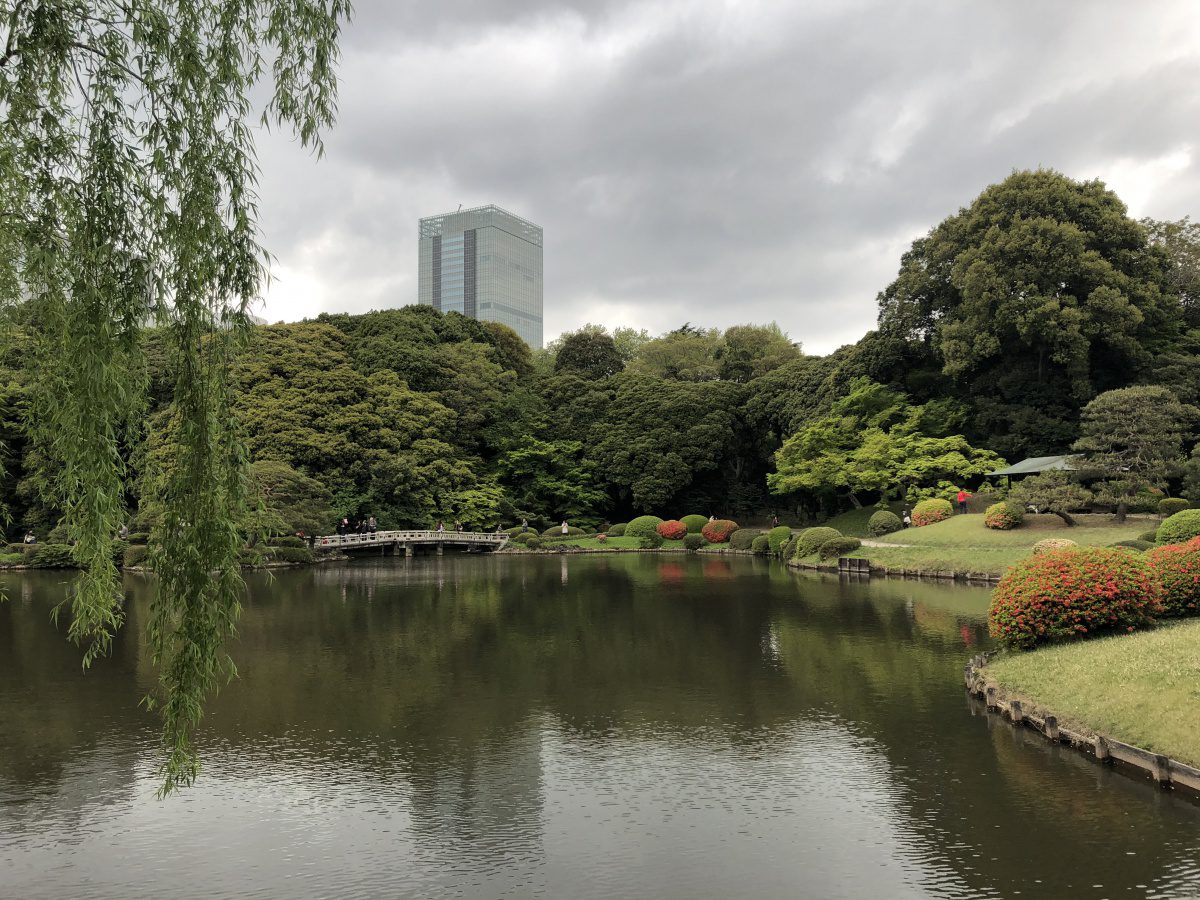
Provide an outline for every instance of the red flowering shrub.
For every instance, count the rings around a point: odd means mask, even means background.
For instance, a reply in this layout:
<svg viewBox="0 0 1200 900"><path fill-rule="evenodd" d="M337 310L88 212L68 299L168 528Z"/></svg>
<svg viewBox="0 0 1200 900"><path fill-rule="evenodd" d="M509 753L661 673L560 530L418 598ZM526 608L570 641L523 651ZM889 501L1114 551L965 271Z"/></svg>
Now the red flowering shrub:
<svg viewBox="0 0 1200 900"><path fill-rule="evenodd" d="M954 509L948 500L934 498L921 501L915 505L910 516L913 526L919 527L942 521L951 517Z"/></svg>
<svg viewBox="0 0 1200 900"><path fill-rule="evenodd" d="M1190 616L1200 614L1200 537L1185 544L1169 545L1146 551L1145 558L1159 578L1163 587L1164 616Z"/></svg>
<svg viewBox="0 0 1200 900"><path fill-rule="evenodd" d="M688 532L687 526L680 521L674 520L667 520L657 525L656 529L659 535L668 540L678 540L683 538Z"/></svg>
<svg viewBox="0 0 1200 900"><path fill-rule="evenodd" d="M1009 530L1020 526L1023 521L1023 510L1015 504L1003 502L991 505L986 509L984 522L986 528L999 530Z"/></svg>
<svg viewBox="0 0 1200 900"><path fill-rule="evenodd" d="M1119 630L1131 631L1140 626L1153 624L1155 616L1161 613L1162 585L1144 556L1121 549L1090 547L1058 550L1029 557L1010 569L993 592L989 609L989 625L992 636L1010 647L1027 649L1043 643L1058 642L1084 637L1094 633Z"/></svg>
<svg viewBox="0 0 1200 900"><path fill-rule="evenodd" d="M710 543L727 543L731 534L739 529L738 524L731 520L714 520L706 523L701 530L702 535Z"/></svg>

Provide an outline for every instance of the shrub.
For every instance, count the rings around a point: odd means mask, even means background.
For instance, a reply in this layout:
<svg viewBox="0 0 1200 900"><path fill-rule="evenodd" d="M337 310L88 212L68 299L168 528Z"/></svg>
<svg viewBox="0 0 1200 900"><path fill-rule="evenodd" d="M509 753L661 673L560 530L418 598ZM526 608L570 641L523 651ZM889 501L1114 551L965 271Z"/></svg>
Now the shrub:
<svg viewBox="0 0 1200 900"><path fill-rule="evenodd" d="M523 544L526 549L533 550L538 550L542 548L543 544L542 539L536 535L531 535Z"/></svg>
<svg viewBox="0 0 1200 900"><path fill-rule="evenodd" d="M771 552L769 534L760 533L753 537L750 549L755 555L766 556Z"/></svg>
<svg viewBox="0 0 1200 900"><path fill-rule="evenodd" d="M793 535L784 545L781 549L780 556L785 562L794 558L799 538L798 535Z"/></svg>
<svg viewBox="0 0 1200 900"><path fill-rule="evenodd" d="M608 536L606 532L600 532L595 535L597 542L602 543L606 543L608 539Z"/></svg>
<svg viewBox="0 0 1200 900"><path fill-rule="evenodd" d="M1068 539L1054 538L1048 538L1035 543L1032 548L1032 554L1037 555L1048 553L1069 548L1078 547L1077 543Z"/></svg>
<svg viewBox="0 0 1200 900"><path fill-rule="evenodd" d="M1157 532L1157 542L1164 544L1179 544L1184 543L1200 535L1200 509L1188 509L1173 514L1162 522Z"/></svg>
<svg viewBox="0 0 1200 900"><path fill-rule="evenodd" d="M123 559L123 565L126 567L134 567L143 565L148 555L148 547L144 544L132 544L125 552Z"/></svg>
<svg viewBox="0 0 1200 900"><path fill-rule="evenodd" d="M984 523L987 528L999 530L1009 530L1019 526L1023 523L1024 512L1017 504L1001 502L992 505L987 508L985 515Z"/></svg>
<svg viewBox="0 0 1200 900"><path fill-rule="evenodd" d="M657 533L667 540L678 540L683 538L688 532L687 526L680 521L674 520L668 520L659 524L656 528Z"/></svg>
<svg viewBox="0 0 1200 900"><path fill-rule="evenodd" d="M639 536L639 547L642 549L657 549L663 547L664 539L657 531L653 531Z"/></svg>
<svg viewBox="0 0 1200 900"><path fill-rule="evenodd" d="M119 540L113 540L110 544L110 553L113 564L117 566L121 565L126 551L130 546L128 542Z"/></svg>
<svg viewBox="0 0 1200 900"><path fill-rule="evenodd" d="M26 565L37 568L74 568L76 564L72 556L70 545L45 543L33 545L33 549L26 554Z"/></svg>
<svg viewBox="0 0 1200 900"><path fill-rule="evenodd" d="M953 512L953 507L949 500L935 498L923 500L916 504L912 511L911 516L913 526L918 527L929 525L950 518Z"/></svg>
<svg viewBox="0 0 1200 900"><path fill-rule="evenodd" d="M302 548L307 548L307 544L302 538L291 535L272 536L267 542L268 546L277 547Z"/></svg>
<svg viewBox="0 0 1200 900"><path fill-rule="evenodd" d="M611 526L607 531L608 535L611 537L619 537L624 536L627 525L626 523L619 523Z"/></svg>
<svg viewBox="0 0 1200 900"><path fill-rule="evenodd" d="M0 553L0 566L16 566L24 564L24 553Z"/></svg>
<svg viewBox="0 0 1200 900"><path fill-rule="evenodd" d="M701 534L693 533L689 533L683 539L683 547L690 552L694 552L705 546L707 542Z"/></svg>
<svg viewBox="0 0 1200 900"><path fill-rule="evenodd" d="M842 537L841 533L836 529L824 525L803 530L798 537L795 552L795 558L804 558L815 554L822 544L834 539Z"/></svg>
<svg viewBox="0 0 1200 900"><path fill-rule="evenodd" d="M867 529L872 536L883 536L900 530L902 526L901 519L893 512L886 510L879 510L869 518Z"/></svg>
<svg viewBox="0 0 1200 900"><path fill-rule="evenodd" d="M711 543L724 543L729 541L731 535L737 531L739 527L737 523L731 520L718 519L706 522L702 529L703 536Z"/></svg>
<svg viewBox="0 0 1200 900"><path fill-rule="evenodd" d="M1186 544L1157 547L1148 552L1145 557L1163 585L1163 614L1167 616L1190 616L1200 613L1200 538Z"/></svg>
<svg viewBox="0 0 1200 900"><path fill-rule="evenodd" d="M1060 550L1026 558L1008 571L994 591L989 608L989 625L992 636L1007 646L1025 649L1044 643L1066 641L1105 631L1129 631L1152 623L1161 609L1162 586L1145 556L1118 549L1092 547Z"/></svg>
<svg viewBox="0 0 1200 900"><path fill-rule="evenodd" d="M732 534L729 539L730 547L735 550L750 550L752 547L753 540L764 532L747 529L740 529Z"/></svg>
<svg viewBox="0 0 1200 900"><path fill-rule="evenodd" d="M766 535L768 539L770 553L773 555L780 555L784 544L788 542L792 536L791 529L787 526L780 525L773 528Z"/></svg>
<svg viewBox="0 0 1200 900"><path fill-rule="evenodd" d="M624 532L625 536L634 537L642 537L651 534L656 534L658 525L664 521L660 518L655 516L648 515L635 518L627 525Z"/></svg>
<svg viewBox="0 0 1200 900"><path fill-rule="evenodd" d="M694 514L681 517L679 521L686 526L688 533L700 534L708 519L706 516Z"/></svg>
<svg viewBox="0 0 1200 900"><path fill-rule="evenodd" d="M1151 530L1140 534L1137 536L1137 540L1148 542L1152 544L1157 541L1157 530Z"/></svg>
<svg viewBox="0 0 1200 900"><path fill-rule="evenodd" d="M1159 514L1165 518L1190 508L1191 504L1188 500L1180 498L1165 498L1158 502L1157 507Z"/></svg>
<svg viewBox="0 0 1200 900"><path fill-rule="evenodd" d="M823 542L818 549L818 555L823 560L834 559L859 549L862 545L858 538L840 536Z"/></svg>
<svg viewBox="0 0 1200 900"><path fill-rule="evenodd" d="M148 543L150 536L148 532L137 532L129 534L128 539L129 544L134 545L144 545Z"/></svg>
<svg viewBox="0 0 1200 900"><path fill-rule="evenodd" d="M306 547L281 546L271 548L270 556L277 562L285 562L295 564L309 564L314 561L314 557L311 551Z"/></svg>
<svg viewBox="0 0 1200 900"><path fill-rule="evenodd" d="M1121 547L1135 550L1140 552L1145 551L1155 546L1152 542L1135 539L1130 540L1126 540L1113 543L1107 546L1114 547Z"/></svg>
<svg viewBox="0 0 1200 900"><path fill-rule="evenodd" d="M544 538L552 538L556 537L560 538L564 536L560 524L546 529L541 535ZM565 536L574 537L583 536L585 533L583 529L575 526L568 526L567 535Z"/></svg>

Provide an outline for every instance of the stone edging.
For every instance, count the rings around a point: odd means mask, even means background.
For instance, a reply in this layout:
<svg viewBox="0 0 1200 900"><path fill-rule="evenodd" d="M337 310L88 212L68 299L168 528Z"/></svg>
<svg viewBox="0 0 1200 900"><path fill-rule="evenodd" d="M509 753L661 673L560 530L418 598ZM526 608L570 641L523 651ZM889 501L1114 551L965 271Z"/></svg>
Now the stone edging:
<svg viewBox="0 0 1200 900"><path fill-rule="evenodd" d="M950 581L982 582L992 584L998 583L1002 576L997 574L984 573L927 571L921 570L872 566L869 571L871 576L917 579L931 578ZM789 561L787 566L806 570L839 573L839 568L835 565L827 565Z"/></svg>
<svg viewBox="0 0 1200 900"><path fill-rule="evenodd" d="M1200 793L1200 770L1175 760L1111 738L1084 730L1074 730L1059 726L1057 716L1042 710L1030 700L1014 694L987 676L984 667L992 653L975 655L964 667L964 680L968 693L984 701L987 710L1006 718L1015 726L1022 725L1040 733L1049 741L1068 745L1103 763L1118 762L1147 775L1162 787L1182 787Z"/></svg>

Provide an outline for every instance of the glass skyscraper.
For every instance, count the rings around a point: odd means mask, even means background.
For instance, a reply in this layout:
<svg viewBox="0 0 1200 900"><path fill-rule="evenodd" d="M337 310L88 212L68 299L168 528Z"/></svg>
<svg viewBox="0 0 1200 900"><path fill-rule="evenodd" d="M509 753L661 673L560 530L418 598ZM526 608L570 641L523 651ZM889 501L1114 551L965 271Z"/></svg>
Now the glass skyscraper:
<svg viewBox="0 0 1200 900"><path fill-rule="evenodd" d="M542 347L543 334L543 228L493 205L419 219L419 270L418 301L444 312L455 311L479 320L500 322L514 329L533 350Z"/></svg>

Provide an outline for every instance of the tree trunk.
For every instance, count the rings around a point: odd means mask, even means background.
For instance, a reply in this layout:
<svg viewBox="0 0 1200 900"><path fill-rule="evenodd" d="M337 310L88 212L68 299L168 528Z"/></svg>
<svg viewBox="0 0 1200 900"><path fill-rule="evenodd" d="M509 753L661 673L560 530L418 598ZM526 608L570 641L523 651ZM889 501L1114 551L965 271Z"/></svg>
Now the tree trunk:
<svg viewBox="0 0 1200 900"><path fill-rule="evenodd" d="M1075 521L1068 513L1055 510L1054 513L1061 518L1068 527L1075 527L1077 523Z"/></svg>
<svg viewBox="0 0 1200 900"><path fill-rule="evenodd" d="M853 492L848 494L848 497L855 509L861 509L862 507L861 503Z"/></svg>
<svg viewBox="0 0 1200 900"><path fill-rule="evenodd" d="M1127 510L1128 509L1126 500L1122 499L1118 502L1115 514L1117 524L1124 524L1126 520Z"/></svg>

